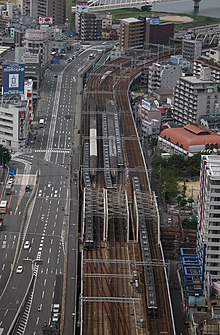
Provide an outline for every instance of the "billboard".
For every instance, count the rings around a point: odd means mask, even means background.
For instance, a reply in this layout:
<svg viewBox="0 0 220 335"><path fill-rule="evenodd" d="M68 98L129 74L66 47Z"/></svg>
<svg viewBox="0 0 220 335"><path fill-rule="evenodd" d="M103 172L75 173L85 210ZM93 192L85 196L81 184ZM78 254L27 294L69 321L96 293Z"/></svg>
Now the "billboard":
<svg viewBox="0 0 220 335"><path fill-rule="evenodd" d="M24 111L19 111L19 140L24 140L26 138L25 133L25 126L26 112Z"/></svg>
<svg viewBox="0 0 220 335"><path fill-rule="evenodd" d="M2 68L2 77L3 93L4 95L9 94L23 94L24 92L25 69L25 64L11 63L3 63Z"/></svg>
<svg viewBox="0 0 220 335"><path fill-rule="evenodd" d="M39 17L38 20L39 24L42 25L52 25L53 23L53 18L51 17Z"/></svg>
<svg viewBox="0 0 220 335"><path fill-rule="evenodd" d="M150 17L150 25L160 25L160 17Z"/></svg>

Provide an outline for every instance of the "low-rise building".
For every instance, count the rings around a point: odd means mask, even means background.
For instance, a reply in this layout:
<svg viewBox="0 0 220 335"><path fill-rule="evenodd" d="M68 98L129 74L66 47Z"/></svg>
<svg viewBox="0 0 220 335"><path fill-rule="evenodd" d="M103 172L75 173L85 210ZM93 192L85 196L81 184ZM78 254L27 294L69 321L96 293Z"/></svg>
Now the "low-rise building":
<svg viewBox="0 0 220 335"><path fill-rule="evenodd" d="M30 125L29 118L29 112L27 104L27 101L18 101L13 104L5 104L2 106L0 106L0 143L9 149L20 149L25 147L28 138Z"/></svg>
<svg viewBox="0 0 220 335"><path fill-rule="evenodd" d="M210 68L211 72L211 77L214 81L220 85L220 44L216 49L210 50L209 55L210 56L202 56L194 61L194 64L193 73L195 76L199 76L203 68Z"/></svg>
<svg viewBox="0 0 220 335"><path fill-rule="evenodd" d="M144 121L148 121L155 120L155 119L159 121L159 124L161 124L161 112L158 105L158 107L157 108L154 102L154 100L149 101L145 99L142 99L141 103L138 107L138 111L139 117L142 122Z"/></svg>
<svg viewBox="0 0 220 335"><path fill-rule="evenodd" d="M25 65L25 80L32 79L33 83L33 98L37 98L39 94L40 86L42 78L42 70L41 63L40 50L38 50L38 53L32 53L28 51L23 47L18 47L20 48L15 48L15 61L19 63L24 63Z"/></svg>
<svg viewBox="0 0 220 335"><path fill-rule="evenodd" d="M148 138L150 136L152 138L157 138L160 132L160 122L156 119L151 119L153 120L146 121L146 120L142 122L142 135L144 138Z"/></svg>
<svg viewBox="0 0 220 335"><path fill-rule="evenodd" d="M174 36L174 31L175 25L174 23L166 22L165 23L155 24L150 24L149 43L154 44L169 45L170 39L172 39Z"/></svg>
<svg viewBox="0 0 220 335"><path fill-rule="evenodd" d="M197 153L206 151L207 150L218 150L220 147L220 135L213 132L204 127L195 125L188 124L182 127L172 128L166 129L161 132L158 138L158 147L162 150L171 154L175 154L176 153L181 154L187 156L192 156Z"/></svg>
<svg viewBox="0 0 220 335"><path fill-rule="evenodd" d="M42 67L43 68L47 67L48 65L51 61L51 31L48 26L48 28L46 29L27 29L25 33L24 42L24 48L32 54L38 54L40 51L40 56Z"/></svg>
<svg viewBox="0 0 220 335"><path fill-rule="evenodd" d="M159 89L168 89L173 90L176 84L178 79L182 76L182 70L180 66L169 61L167 62L154 63L149 67L148 82L148 93L151 94Z"/></svg>

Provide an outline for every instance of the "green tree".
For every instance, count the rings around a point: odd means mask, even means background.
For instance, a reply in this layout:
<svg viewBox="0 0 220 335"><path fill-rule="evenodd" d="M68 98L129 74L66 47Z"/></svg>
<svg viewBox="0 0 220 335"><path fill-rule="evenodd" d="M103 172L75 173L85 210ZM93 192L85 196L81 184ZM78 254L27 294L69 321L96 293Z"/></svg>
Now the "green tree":
<svg viewBox="0 0 220 335"><path fill-rule="evenodd" d="M11 155L8 149L2 145L0 143L0 162L1 166L3 166L8 163L11 159Z"/></svg>

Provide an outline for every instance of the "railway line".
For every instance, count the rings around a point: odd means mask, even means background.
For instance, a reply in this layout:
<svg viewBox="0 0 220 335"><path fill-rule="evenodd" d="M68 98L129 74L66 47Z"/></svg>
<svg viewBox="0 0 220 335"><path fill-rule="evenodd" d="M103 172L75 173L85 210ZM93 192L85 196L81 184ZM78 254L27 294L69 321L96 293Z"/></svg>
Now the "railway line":
<svg viewBox="0 0 220 335"><path fill-rule="evenodd" d="M83 149L81 174L83 183L82 224L82 244L83 248L82 267L82 282L81 295L82 313L81 318L82 334L107 334L112 335L129 334L170 335L175 334L166 275L166 267L157 233L159 219L154 195L151 191L146 169L146 165L141 148L135 124L130 110L128 93L130 82L140 73L144 65L132 69L130 59L116 59L99 68L91 75L83 97L83 114L82 145Z"/></svg>

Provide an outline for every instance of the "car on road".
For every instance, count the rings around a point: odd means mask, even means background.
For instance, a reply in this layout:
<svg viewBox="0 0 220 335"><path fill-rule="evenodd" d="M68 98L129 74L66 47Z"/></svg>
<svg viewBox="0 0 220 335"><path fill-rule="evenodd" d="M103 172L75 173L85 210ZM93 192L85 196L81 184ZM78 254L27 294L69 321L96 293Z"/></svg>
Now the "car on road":
<svg viewBox="0 0 220 335"><path fill-rule="evenodd" d="M60 309L60 305L58 304L53 304L52 309L53 313L57 314L58 312L59 314Z"/></svg>
<svg viewBox="0 0 220 335"><path fill-rule="evenodd" d="M58 78L58 75L56 74L54 74L54 78Z"/></svg>
<svg viewBox="0 0 220 335"><path fill-rule="evenodd" d="M25 241L23 249L24 248L25 249L29 249L31 244L30 241Z"/></svg>
<svg viewBox="0 0 220 335"><path fill-rule="evenodd" d="M58 313L54 313L52 316L52 322L58 322L59 320L59 314Z"/></svg>
<svg viewBox="0 0 220 335"><path fill-rule="evenodd" d="M170 224L172 223L172 219L170 218L167 219L169 225Z"/></svg>
<svg viewBox="0 0 220 335"><path fill-rule="evenodd" d="M21 265L17 267L16 272L18 274L24 273L23 272L23 265L22 267Z"/></svg>
<svg viewBox="0 0 220 335"><path fill-rule="evenodd" d="M28 185L26 185L25 190L25 192L29 192L30 190L30 186Z"/></svg>
<svg viewBox="0 0 220 335"><path fill-rule="evenodd" d="M72 58L70 58L69 57L68 62L71 62L72 60Z"/></svg>

